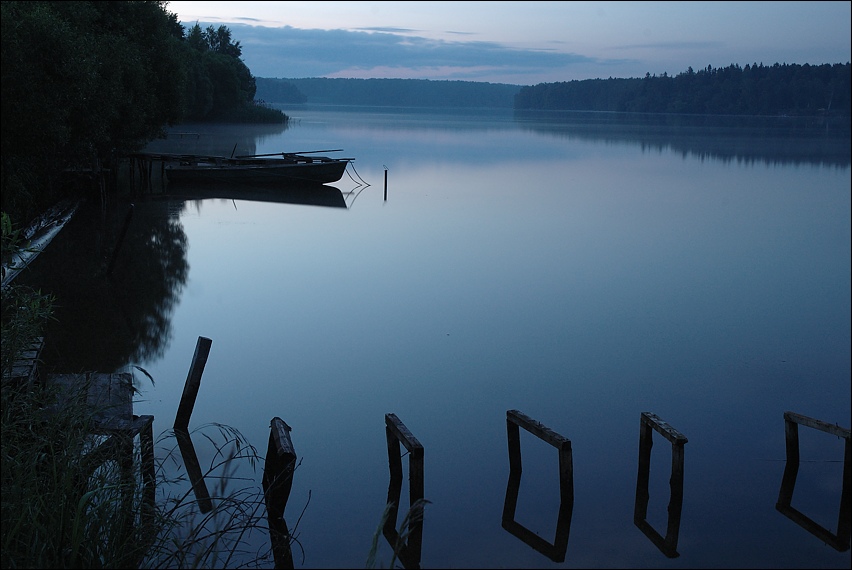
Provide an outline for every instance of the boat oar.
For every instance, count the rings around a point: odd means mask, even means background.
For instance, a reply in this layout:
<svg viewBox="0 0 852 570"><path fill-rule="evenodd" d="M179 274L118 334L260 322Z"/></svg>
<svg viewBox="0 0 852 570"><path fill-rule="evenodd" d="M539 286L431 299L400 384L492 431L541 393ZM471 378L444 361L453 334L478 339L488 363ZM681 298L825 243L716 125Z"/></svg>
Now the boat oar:
<svg viewBox="0 0 852 570"><path fill-rule="evenodd" d="M305 154L325 152L340 152L344 149L328 149L330 150L325 150L303 151L287 153L283 152L277 153L257 154L253 155L242 155L234 158L253 158L260 157L279 156L283 156L299 154Z"/></svg>

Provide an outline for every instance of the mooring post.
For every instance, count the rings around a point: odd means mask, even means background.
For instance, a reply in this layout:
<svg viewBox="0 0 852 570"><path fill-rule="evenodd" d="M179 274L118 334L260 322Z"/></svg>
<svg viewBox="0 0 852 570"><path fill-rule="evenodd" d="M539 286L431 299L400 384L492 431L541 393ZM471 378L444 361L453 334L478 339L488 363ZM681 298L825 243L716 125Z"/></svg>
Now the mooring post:
<svg viewBox="0 0 852 570"><path fill-rule="evenodd" d="M384 201L387 201L387 181L388 171L386 166L384 166Z"/></svg>
<svg viewBox="0 0 852 570"><path fill-rule="evenodd" d="M212 342L209 338L199 336L197 342L195 351L190 369L184 387L174 425L174 429L180 429L187 430L189 421L199 389L201 378L209 353Z"/></svg>

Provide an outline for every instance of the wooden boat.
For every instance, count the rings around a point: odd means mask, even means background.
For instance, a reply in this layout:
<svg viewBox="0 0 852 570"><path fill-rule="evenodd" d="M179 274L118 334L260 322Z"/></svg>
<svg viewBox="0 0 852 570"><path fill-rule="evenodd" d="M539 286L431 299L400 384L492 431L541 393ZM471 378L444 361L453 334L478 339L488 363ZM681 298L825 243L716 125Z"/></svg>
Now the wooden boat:
<svg viewBox="0 0 852 570"><path fill-rule="evenodd" d="M272 154L230 157L217 156L173 155L163 170L170 182L194 182L211 181L226 182L231 181L263 183L281 183L322 184L335 182L341 179L351 158L332 158L325 156L307 156L307 153L276 153Z"/></svg>

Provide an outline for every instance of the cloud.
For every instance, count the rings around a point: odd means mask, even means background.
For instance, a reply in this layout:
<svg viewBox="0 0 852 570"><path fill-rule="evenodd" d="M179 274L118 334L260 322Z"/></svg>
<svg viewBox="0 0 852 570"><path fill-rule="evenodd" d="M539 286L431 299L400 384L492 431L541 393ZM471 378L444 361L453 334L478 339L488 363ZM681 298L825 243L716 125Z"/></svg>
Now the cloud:
<svg viewBox="0 0 852 570"><path fill-rule="evenodd" d="M610 49L621 50L650 49L653 50L704 50L711 49L715 50L725 46L724 42L710 41L673 41L669 42L641 43L638 44L614 46Z"/></svg>
<svg viewBox="0 0 852 570"><path fill-rule="evenodd" d="M315 77L378 77L483 80L496 76L521 78L580 65L598 64L602 66L623 60L601 60L574 53L565 53L550 49L518 49L493 42L479 41L470 42L437 40L414 35L410 29L384 28L378 31L326 30L308 30L289 27L272 28L230 23L232 37L242 45L244 61L256 77L283 77L292 78ZM203 29L210 24L200 23Z"/></svg>

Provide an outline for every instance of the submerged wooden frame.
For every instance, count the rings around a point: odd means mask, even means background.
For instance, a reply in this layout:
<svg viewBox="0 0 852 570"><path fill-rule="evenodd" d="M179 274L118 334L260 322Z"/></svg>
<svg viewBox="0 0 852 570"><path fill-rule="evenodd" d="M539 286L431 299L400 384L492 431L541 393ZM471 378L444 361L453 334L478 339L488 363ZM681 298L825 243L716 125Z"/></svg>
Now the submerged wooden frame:
<svg viewBox="0 0 852 570"><path fill-rule="evenodd" d="M517 410L508 410L506 417L510 472L502 517L502 527L537 551L556 562L564 562L569 537L574 498L573 481L573 462L571 441L535 420ZM521 427L533 435L556 448L558 452L560 487L560 504L554 541L550 543L516 521L515 515L519 493L522 470L520 436Z"/></svg>
<svg viewBox="0 0 852 570"><path fill-rule="evenodd" d="M683 500L684 462L684 445L689 441L686 437L652 412L641 412L640 420L639 462L634 511L634 524L669 558L678 557L677 547ZM667 528L665 538L646 521L649 498L651 451L653 443L653 431L657 431L672 444L672 467L670 481L670 498L668 506L668 515Z"/></svg>
<svg viewBox="0 0 852 570"><path fill-rule="evenodd" d="M424 447L394 413L385 414L386 433L390 478L387 502L388 515L383 526L383 534L403 565L407 569L420 567L422 547L424 488ZM409 460L409 512L403 520L407 520L407 535L404 540L396 528L403 478L402 457L400 443L408 450Z"/></svg>
<svg viewBox="0 0 852 570"><path fill-rule="evenodd" d="M788 411L783 414L785 426L786 463L778 498L776 509L815 536L839 551L843 552L850 549L850 536L852 529L850 510L852 506L852 482L852 440L849 429L844 428L792 412ZM792 499L800 461L798 430L799 424L845 439L843 475L839 512L836 535L791 506Z"/></svg>

